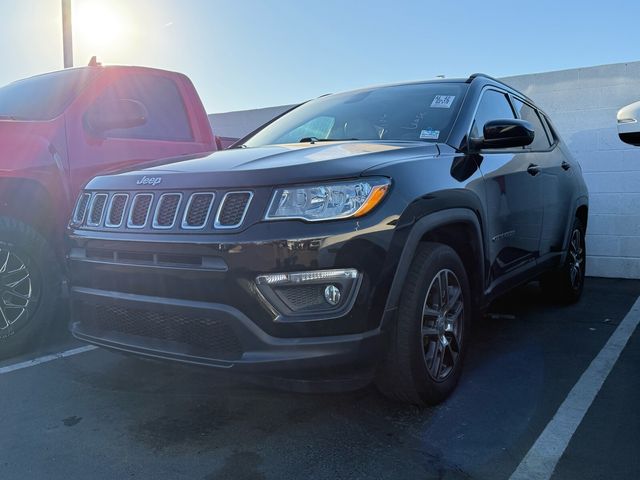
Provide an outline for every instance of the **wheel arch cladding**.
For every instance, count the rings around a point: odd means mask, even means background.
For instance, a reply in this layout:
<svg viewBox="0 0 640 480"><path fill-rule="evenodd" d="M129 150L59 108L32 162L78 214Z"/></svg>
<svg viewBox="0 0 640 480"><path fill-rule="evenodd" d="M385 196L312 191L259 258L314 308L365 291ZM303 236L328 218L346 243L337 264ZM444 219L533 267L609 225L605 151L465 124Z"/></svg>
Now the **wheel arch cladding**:
<svg viewBox="0 0 640 480"><path fill-rule="evenodd" d="M576 217L580 220L582 224L585 229L586 230L588 219L588 205L584 204L580 205L579 205L576 211Z"/></svg>
<svg viewBox="0 0 640 480"><path fill-rule="evenodd" d="M409 233L396 270L388 297L385 310L387 311L396 309L400 299L402 288L415 253L420 243L426 241L442 243L447 245L454 249L463 262L468 275L472 292L472 300L474 305L481 305L483 300L485 263L484 245L481 226L477 215L473 210L464 208L452 208L431 213L417 220Z"/></svg>

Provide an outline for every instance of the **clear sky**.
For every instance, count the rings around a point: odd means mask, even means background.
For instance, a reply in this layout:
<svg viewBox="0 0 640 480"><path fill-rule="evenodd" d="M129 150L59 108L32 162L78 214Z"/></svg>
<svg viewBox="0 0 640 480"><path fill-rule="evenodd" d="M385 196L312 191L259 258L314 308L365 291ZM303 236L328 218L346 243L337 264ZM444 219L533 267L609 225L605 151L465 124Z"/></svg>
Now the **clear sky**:
<svg viewBox="0 0 640 480"><path fill-rule="evenodd" d="M191 77L210 113L292 103L327 93L373 84L431 78L441 74L451 78L479 71L499 76L640 60L640 1L511 0L507 1L423 0L72 0L74 19L74 49L76 66L85 64L94 53L104 64L137 64L181 71ZM60 0L0 0L0 85L29 75L62 68L62 50Z"/></svg>

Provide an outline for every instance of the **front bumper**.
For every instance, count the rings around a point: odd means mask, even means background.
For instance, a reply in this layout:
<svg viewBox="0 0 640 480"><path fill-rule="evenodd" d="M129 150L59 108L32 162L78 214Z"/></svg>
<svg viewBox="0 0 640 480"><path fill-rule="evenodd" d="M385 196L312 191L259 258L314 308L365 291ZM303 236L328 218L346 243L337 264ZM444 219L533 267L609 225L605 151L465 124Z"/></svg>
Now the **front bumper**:
<svg viewBox="0 0 640 480"><path fill-rule="evenodd" d="M162 298L142 295L111 292L74 286L71 290L72 314L71 332L78 339L107 348L153 358L234 370L242 372L271 374L286 378L312 378L345 377L370 373L384 348L384 336L379 329L353 334L298 338L279 338L267 334L238 309L223 304ZM113 321L118 323L117 329L112 329Z"/></svg>
<svg viewBox="0 0 640 480"><path fill-rule="evenodd" d="M211 235L131 234L77 230L69 233L69 263L72 312L71 331L77 338L97 345L150 357L290 378L318 379L372 370L382 355L385 342L381 327L386 298L394 270L385 266L394 225L386 219L367 227L357 223L343 222L323 226L325 236L317 236L317 227L299 222L277 222L277 230L271 223L258 224L239 234ZM256 282L257 277L270 273L312 271L325 269L355 269L359 274L350 301L333 313L310 313L296 317L278 312Z"/></svg>

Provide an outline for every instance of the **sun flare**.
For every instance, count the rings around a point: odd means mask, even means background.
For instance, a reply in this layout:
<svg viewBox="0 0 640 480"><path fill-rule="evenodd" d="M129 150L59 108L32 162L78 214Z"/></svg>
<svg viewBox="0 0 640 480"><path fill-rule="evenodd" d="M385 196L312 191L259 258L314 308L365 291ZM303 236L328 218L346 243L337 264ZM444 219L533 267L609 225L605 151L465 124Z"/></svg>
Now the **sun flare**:
<svg viewBox="0 0 640 480"><path fill-rule="evenodd" d="M104 55L112 52L119 47L123 46L128 29L126 19L122 14L106 1L86 1L78 4L73 15L74 34L75 34L74 42L95 54Z"/></svg>

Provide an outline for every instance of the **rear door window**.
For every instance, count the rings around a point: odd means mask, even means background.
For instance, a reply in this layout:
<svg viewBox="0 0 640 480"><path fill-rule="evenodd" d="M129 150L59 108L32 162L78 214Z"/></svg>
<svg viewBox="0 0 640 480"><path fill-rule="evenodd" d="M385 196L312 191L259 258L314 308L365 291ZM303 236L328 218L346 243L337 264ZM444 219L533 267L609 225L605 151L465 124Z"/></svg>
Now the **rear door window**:
<svg viewBox="0 0 640 480"><path fill-rule="evenodd" d="M136 127L125 129L113 129L106 132L106 136L112 138L123 138L180 141L193 141L193 136L188 115L179 90L173 80L158 75L144 74L123 76L110 85L100 97L97 102L127 99L138 101L146 107L148 114L147 123Z"/></svg>
<svg viewBox="0 0 640 480"><path fill-rule="evenodd" d="M552 145L556 142L556 136L549 120L545 115L539 112L540 116L541 119L545 127L546 132L549 139Z"/></svg>

